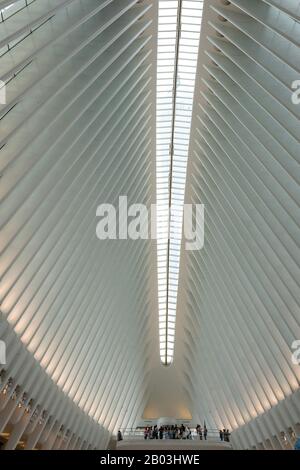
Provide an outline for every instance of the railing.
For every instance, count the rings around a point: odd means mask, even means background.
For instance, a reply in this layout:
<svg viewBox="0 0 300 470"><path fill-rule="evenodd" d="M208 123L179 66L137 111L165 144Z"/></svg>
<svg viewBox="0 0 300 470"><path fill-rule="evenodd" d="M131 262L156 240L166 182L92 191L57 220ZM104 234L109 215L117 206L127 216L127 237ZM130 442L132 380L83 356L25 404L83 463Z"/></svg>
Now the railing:
<svg viewBox="0 0 300 470"><path fill-rule="evenodd" d="M122 434L123 440L137 440L144 439L144 434L145 428L121 428L120 430ZM215 429L207 429L207 436L206 440L209 441L219 442L221 441L219 433L219 430ZM197 433L195 428L190 428L191 432L191 436L189 439L196 440L200 440L200 436ZM163 435L163 439L170 439L170 440L174 439L168 431L164 431ZM202 428L202 440L205 440ZM158 439L160 439L159 431L158 433ZM182 439L188 439L186 437ZM149 438L152 439L154 438ZM181 439L183 438L178 438Z"/></svg>

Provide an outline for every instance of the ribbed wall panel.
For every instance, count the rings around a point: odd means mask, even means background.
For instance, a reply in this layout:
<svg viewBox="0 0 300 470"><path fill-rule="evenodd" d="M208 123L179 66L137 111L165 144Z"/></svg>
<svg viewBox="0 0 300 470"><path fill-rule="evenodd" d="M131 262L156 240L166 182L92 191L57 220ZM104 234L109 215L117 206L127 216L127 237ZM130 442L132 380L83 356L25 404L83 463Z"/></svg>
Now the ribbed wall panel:
<svg viewBox="0 0 300 470"><path fill-rule="evenodd" d="M292 342L300 337L300 312L299 282L300 278L299 221L300 192L299 187L299 127L300 107L292 103L292 81L299 79L300 6L298 1L234 0L230 2L212 0L205 3L204 20L190 148L187 202L205 204L205 239L203 250L183 253L180 298L182 326L185 330L185 347L181 351L188 396L193 408L195 420L206 421L210 426L233 429L233 441L236 447L279 448L291 447L292 437L299 433L300 413L299 388L300 368L292 363Z"/></svg>
<svg viewBox="0 0 300 470"><path fill-rule="evenodd" d="M67 0L36 0L28 2L0 2L2 13L0 25L0 79L6 83L7 104L0 107L1 221L1 312L0 337L7 345L7 363L1 371L0 430L11 433L5 448L15 448L22 440L26 448L106 448L111 433L120 427L133 426L140 417L146 402L149 364L149 340L152 336L152 302L157 302L154 287L153 248L148 241L99 241L96 236L96 209L101 202L117 205L119 196L126 195L129 203L152 204L154 195L155 70L153 62L155 55L156 8L152 1L122 0Z"/></svg>

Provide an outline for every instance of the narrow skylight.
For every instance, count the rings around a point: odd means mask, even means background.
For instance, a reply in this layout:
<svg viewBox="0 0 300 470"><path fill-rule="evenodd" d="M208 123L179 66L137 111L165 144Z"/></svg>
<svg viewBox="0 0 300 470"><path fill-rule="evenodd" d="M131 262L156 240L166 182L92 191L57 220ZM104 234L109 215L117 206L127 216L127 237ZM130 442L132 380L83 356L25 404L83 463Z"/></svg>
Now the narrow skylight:
<svg viewBox="0 0 300 470"><path fill-rule="evenodd" d="M157 246L159 319L160 357L162 364L169 365L173 362L179 271L184 199L193 102L203 5L203 0L159 0L158 29L157 84L157 151L156 160L157 182Z"/></svg>

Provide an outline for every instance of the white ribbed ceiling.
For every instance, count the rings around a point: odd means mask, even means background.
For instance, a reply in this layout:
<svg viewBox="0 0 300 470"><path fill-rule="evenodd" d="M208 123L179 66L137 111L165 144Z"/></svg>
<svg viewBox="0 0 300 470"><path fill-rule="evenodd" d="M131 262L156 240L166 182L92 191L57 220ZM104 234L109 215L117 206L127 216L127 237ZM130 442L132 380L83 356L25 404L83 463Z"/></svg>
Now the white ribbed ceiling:
<svg viewBox="0 0 300 470"><path fill-rule="evenodd" d="M298 0L183 0L180 24L178 20L178 1L163 0L167 21L158 35L158 2L147 0L0 0L0 80L6 84L6 104L0 104L0 297L1 303L0 338L7 346L7 364L0 366L0 432L9 436L6 448L81 449L107 447L111 433L122 427L134 427L143 419L171 416L232 430L235 447L286 448L300 429L299 366L292 363L292 342L300 337L299 129L300 106L292 102L292 83L300 77L300 6ZM163 205L172 198L178 202L168 254L165 242L161 259L154 240L99 240L96 235L97 207L102 203L118 204L119 196L128 195L128 203L154 204L157 193ZM184 193L186 203L205 203L205 245L200 251L186 251L177 236ZM174 60L175 38L179 38L177 100L167 92L161 79L174 83L174 70L162 57L160 47L171 47L167 60ZM173 119L173 170L170 176L170 137ZM166 123L167 145L159 130ZM201 24L200 50L197 42ZM165 369L160 362L173 363ZM162 240L167 237L162 223ZM188 77L185 67L192 67Z"/></svg>

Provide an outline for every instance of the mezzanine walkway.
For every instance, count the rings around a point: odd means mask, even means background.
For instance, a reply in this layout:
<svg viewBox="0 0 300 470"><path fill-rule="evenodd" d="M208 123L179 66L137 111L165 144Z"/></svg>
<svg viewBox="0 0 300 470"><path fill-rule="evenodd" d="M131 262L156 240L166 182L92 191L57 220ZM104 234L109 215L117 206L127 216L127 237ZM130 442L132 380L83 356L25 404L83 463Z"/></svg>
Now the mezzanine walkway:
<svg viewBox="0 0 300 470"><path fill-rule="evenodd" d="M120 450L199 450L229 450L233 448L230 442L221 441L220 439L218 430L208 430L207 440L200 440L195 429L191 429L192 433L192 439L172 439L168 438L160 439L144 439L144 430L140 428L130 428L126 429L121 429L123 440L118 442L117 443L117 449Z"/></svg>
<svg viewBox="0 0 300 470"><path fill-rule="evenodd" d="M117 443L117 450L185 450L231 450L232 448L231 443L222 441L218 441L213 439L205 441L195 440L169 439L158 440L154 439L149 440L133 439L125 439Z"/></svg>

